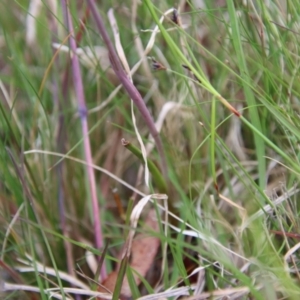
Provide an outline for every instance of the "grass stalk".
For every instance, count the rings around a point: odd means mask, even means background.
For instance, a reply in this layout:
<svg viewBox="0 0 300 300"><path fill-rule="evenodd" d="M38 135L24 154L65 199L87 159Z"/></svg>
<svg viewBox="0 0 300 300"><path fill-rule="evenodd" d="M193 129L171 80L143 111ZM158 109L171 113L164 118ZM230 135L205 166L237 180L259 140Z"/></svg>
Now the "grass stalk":
<svg viewBox="0 0 300 300"><path fill-rule="evenodd" d="M131 82L124 70L118 57L111 41L108 35L104 24L102 18L97 9L95 2L92 0L87 0L90 9L96 23L96 25L104 41L109 52L110 59L113 69L126 91L137 107L143 117L156 144L158 152L160 156L161 160L163 173L166 178L167 176L167 164L162 142L161 141L159 134L155 126L155 124L140 94L136 88Z"/></svg>
<svg viewBox="0 0 300 300"><path fill-rule="evenodd" d="M94 222L94 227L95 243L97 248L100 249L103 247L103 240L98 199L97 195L95 178L94 171L90 166L93 163L91 150L89 136L88 132L87 111L83 86L79 62L77 55L72 55L71 61L73 70L72 74L74 87L78 103L78 112L80 117L82 129L82 133L84 138L83 142L86 162L87 162L87 169L88 181L90 185L90 193L92 202ZM74 32L71 15L70 14L67 1L63 0L62 3L62 7L64 14L65 22L69 31L74 34ZM76 53L76 49L77 49L75 37L71 35L69 40L71 52ZM101 274L102 278L106 278L106 272L104 264L102 267Z"/></svg>
<svg viewBox="0 0 300 300"><path fill-rule="evenodd" d="M159 193L167 193L167 187L166 182L163 177L161 173L158 169L154 163L151 159L147 158L148 166L149 170L153 177L153 179L157 186ZM141 150L136 147L129 142L123 139L122 141L122 145L135 155L142 163L143 161L143 156Z"/></svg>
<svg viewBox="0 0 300 300"><path fill-rule="evenodd" d="M235 50L242 79L242 83L247 103L249 107L250 120L253 125L254 123L259 132L263 132L262 127L257 109L255 98L253 93L250 87L250 78L244 55L244 50L242 46L241 37L239 30L239 23L237 17L237 13L234 4L233 0L227 0L228 10L230 18L231 27L232 33L232 40ZM265 155L265 146L263 141L260 136L254 133L254 139L255 145L256 157L258 161L259 175L259 185L263 190L266 184L265 177L266 164Z"/></svg>

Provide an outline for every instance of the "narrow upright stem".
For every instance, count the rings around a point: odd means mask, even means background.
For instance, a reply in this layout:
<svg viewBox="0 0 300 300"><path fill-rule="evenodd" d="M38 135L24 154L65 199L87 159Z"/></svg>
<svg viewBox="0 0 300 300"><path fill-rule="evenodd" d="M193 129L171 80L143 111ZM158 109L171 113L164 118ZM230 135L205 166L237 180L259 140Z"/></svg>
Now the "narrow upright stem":
<svg viewBox="0 0 300 300"><path fill-rule="evenodd" d="M91 167L93 163L92 159L89 136L88 132L87 111L85 100L83 84L82 82L80 66L78 56L75 54L77 49L75 37L72 34L70 37L70 47L72 54L71 60L73 72L72 71L74 87L77 98L78 104L78 111L81 121L83 137L83 142L85 155L85 159L87 163L87 171L90 187L90 192L92 203L93 210L94 224L95 243L97 248L99 249L103 247L103 240L98 202L96 188L95 176L93 168ZM68 7L67 0L62 0L62 6L64 14L66 24L69 32L74 33L72 21L69 11ZM106 271L104 265L102 265L101 275L103 279L106 278Z"/></svg>
<svg viewBox="0 0 300 300"><path fill-rule="evenodd" d="M95 21L98 29L108 50L111 63L112 67L120 81L132 100L139 110L147 125L151 134L153 137L156 144L159 155L160 155L162 167L162 171L165 177L167 176L167 166L166 159L162 143L154 122L140 94L136 88L131 82L123 69L122 65L119 58L109 37L103 22L101 15L99 14L94 0L87 0L88 5Z"/></svg>

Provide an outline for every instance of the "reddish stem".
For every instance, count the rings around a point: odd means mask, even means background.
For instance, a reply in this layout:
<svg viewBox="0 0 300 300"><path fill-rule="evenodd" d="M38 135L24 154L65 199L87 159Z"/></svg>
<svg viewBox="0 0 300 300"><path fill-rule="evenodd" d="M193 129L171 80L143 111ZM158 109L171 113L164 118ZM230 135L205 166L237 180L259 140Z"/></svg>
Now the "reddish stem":
<svg viewBox="0 0 300 300"><path fill-rule="evenodd" d="M95 21L98 29L108 50L111 64L118 78L124 87L130 97L139 110L147 125L151 134L153 137L157 147L158 152L160 156L162 165L162 171L165 176L167 176L167 165L162 143L157 130L154 122L140 94L136 88L129 79L122 66L118 56L110 39L107 32L103 22L102 18L97 9L94 0L87 0L88 5Z"/></svg>
<svg viewBox="0 0 300 300"><path fill-rule="evenodd" d="M87 171L90 187L90 192L92 203L94 222L95 243L97 248L99 249L103 247L103 241L101 225L100 220L100 215L97 196L96 185L94 171L92 167L93 162L92 157L89 136L88 132L87 111L84 92L83 83L82 81L79 60L77 55L75 55L77 47L75 38L71 34L70 41L70 48L73 54L71 58L72 68L73 81L75 92L77 97L78 105L78 111L81 121L83 138L83 142L85 154L85 158L87 165ZM71 16L67 4L67 0L62 0L62 6L65 18L65 22L70 33L74 32ZM106 278L106 270L103 264L101 271L102 278Z"/></svg>

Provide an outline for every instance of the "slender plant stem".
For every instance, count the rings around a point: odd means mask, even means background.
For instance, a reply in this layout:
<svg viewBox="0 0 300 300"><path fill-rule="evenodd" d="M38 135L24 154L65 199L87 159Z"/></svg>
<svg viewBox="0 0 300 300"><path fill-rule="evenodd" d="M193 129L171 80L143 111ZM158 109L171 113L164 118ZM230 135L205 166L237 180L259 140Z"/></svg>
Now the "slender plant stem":
<svg viewBox="0 0 300 300"><path fill-rule="evenodd" d="M95 177L93 168L91 166L93 162L92 159L88 130L87 115L87 110L85 100L83 85L81 76L81 72L79 62L77 55L75 55L77 47L76 44L76 40L72 34L70 37L70 48L73 54L71 60L73 72L72 71L74 87L77 98L78 104L78 110L81 121L83 137L84 138L83 142L85 155L85 159L87 163L87 171L90 187L90 193L92 202L94 221L94 225L95 243L97 248L99 249L103 247L103 239L100 218L100 214L97 197ZM62 0L62 5L68 30L72 33L74 32L73 27L71 16L68 9L67 0ZM101 273L102 278L106 278L106 271L104 266L102 266Z"/></svg>
<svg viewBox="0 0 300 300"><path fill-rule="evenodd" d="M153 177L153 179L157 186L160 193L167 193L168 191L166 183L160 172L152 160L148 159L147 160L149 170ZM143 161L143 156L141 150L136 147L129 142L124 139L121 140L123 146L125 147L137 157L142 161Z"/></svg>
<svg viewBox="0 0 300 300"><path fill-rule="evenodd" d="M154 122L140 94L134 85L132 84L124 70L117 54L105 28L101 15L99 14L94 0L87 0L88 5L95 21L98 29L105 43L109 53L111 64L118 78L129 95L132 100L139 110L147 125L151 134L153 137L157 147L157 149L161 159L162 169L164 176L167 176L167 166L166 159L162 143Z"/></svg>

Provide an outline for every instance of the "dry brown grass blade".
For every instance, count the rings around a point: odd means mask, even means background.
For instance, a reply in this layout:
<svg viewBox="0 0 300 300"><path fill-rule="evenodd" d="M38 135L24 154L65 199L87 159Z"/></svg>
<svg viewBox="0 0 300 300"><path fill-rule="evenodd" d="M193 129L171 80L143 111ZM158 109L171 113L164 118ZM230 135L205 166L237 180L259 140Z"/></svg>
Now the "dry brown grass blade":
<svg viewBox="0 0 300 300"><path fill-rule="evenodd" d="M145 277L148 271L153 263L155 256L160 245L160 241L159 238L140 233L136 235L135 239L132 241L130 253L131 253L131 259L130 266L133 270L133 275L136 285L139 285L141 281L140 277ZM105 293L109 292L113 293L116 283L118 276L118 270L116 270L111 273L108 276L101 284L98 289L99 292L103 292ZM151 209L148 214L147 219L146 217L144 228L148 229L149 228L156 232L159 232L159 226L156 218L156 214L155 209ZM125 277L123 281L121 292L121 299L131 297L131 292L129 284L127 277ZM102 300L99 297L98 300Z"/></svg>

